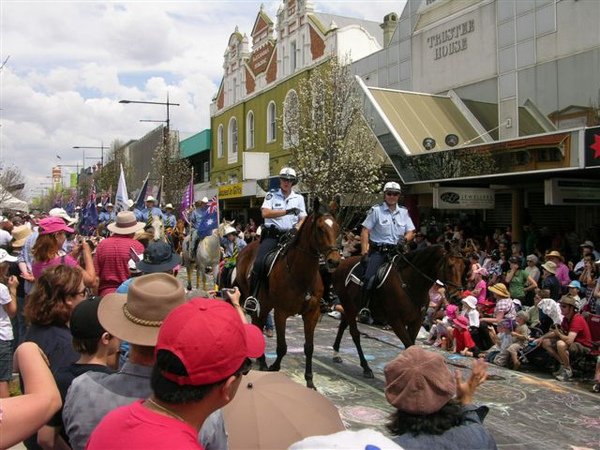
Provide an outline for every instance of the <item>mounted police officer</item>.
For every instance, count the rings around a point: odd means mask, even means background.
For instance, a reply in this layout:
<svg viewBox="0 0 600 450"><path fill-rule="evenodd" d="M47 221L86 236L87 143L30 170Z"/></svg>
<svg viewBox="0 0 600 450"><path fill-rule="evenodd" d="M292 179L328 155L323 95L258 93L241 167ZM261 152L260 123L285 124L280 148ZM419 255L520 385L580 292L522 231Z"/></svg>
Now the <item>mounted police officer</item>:
<svg viewBox="0 0 600 450"><path fill-rule="evenodd" d="M149 221L150 216L163 218L163 214L159 207L155 207L156 199L152 196L148 196L146 199L146 204L145 208L141 210L137 209L135 210L136 220L144 223L149 224L150 220Z"/></svg>
<svg viewBox="0 0 600 450"><path fill-rule="evenodd" d="M386 261L386 254L399 248L414 238L415 227L406 208L397 204L402 190L397 182L390 181L384 185L384 201L372 207L362 225L361 240L361 253L366 264L362 293L364 301L373 287L374 277L378 268ZM360 318L365 321L370 321L371 315L368 301L359 313Z"/></svg>
<svg viewBox="0 0 600 450"><path fill-rule="evenodd" d="M266 196L261 208L264 223L261 233L261 239L256 258L252 269L250 290L251 294L245 301L244 307L248 313L254 312L259 313L259 302L256 297L260 288L261 279L263 275L265 259L268 253L276 247L281 236L290 231L295 234L307 215L303 196L293 191L292 187L298 182L295 170L289 167L283 167L279 173L280 189L269 192Z"/></svg>
<svg viewBox="0 0 600 450"><path fill-rule="evenodd" d="M111 223L115 221L114 205L111 202L107 203L105 207L105 211L104 211L99 214L99 223L101 223L105 225L106 226Z"/></svg>

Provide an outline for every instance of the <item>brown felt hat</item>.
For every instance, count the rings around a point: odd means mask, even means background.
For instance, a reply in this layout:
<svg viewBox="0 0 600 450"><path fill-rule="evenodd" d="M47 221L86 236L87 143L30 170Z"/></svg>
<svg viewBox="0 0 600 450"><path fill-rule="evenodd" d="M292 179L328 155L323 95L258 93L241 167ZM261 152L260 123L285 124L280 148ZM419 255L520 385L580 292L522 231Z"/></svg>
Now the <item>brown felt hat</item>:
<svg viewBox="0 0 600 450"><path fill-rule="evenodd" d="M155 346L161 324L168 314L174 309L185 302L185 292L181 283L171 275L163 273L154 273L141 276L133 280L129 286L127 294L108 294L102 299L98 311L99 321L106 331L115 336L130 343L143 346Z"/></svg>
<svg viewBox="0 0 600 450"><path fill-rule="evenodd" d="M564 261L564 257L558 251L554 250L545 255L546 260L549 257L554 257L559 259L562 261Z"/></svg>
<svg viewBox="0 0 600 450"><path fill-rule="evenodd" d="M440 354L425 350L417 346L411 346L386 365L384 370L385 380L385 393L387 401L399 410L409 414L418 415L428 415L438 411L450 400L456 395L455 379L448 369L444 357Z"/></svg>

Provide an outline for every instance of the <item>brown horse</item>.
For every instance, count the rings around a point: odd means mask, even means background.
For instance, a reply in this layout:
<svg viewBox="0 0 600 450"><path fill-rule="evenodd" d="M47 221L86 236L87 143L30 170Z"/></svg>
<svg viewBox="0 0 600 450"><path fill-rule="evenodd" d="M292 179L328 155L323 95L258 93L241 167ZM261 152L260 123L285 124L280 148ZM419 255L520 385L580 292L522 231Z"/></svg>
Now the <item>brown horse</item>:
<svg viewBox="0 0 600 450"><path fill-rule="evenodd" d="M397 256L388 277L383 284L372 292L370 306L374 317L384 317L406 348L414 344L425 314L429 299L428 292L437 278L445 283L450 297L457 294L462 287L466 264L462 256L447 251L439 244L419 250ZM364 357L356 321L358 307L355 301L361 295L361 287L352 282L345 286L350 271L360 260L360 255L343 261L333 275L333 284L344 309L334 344L334 362L342 362L339 352L340 344L345 329L349 326L351 335L358 352L363 373L366 378L373 378L373 373Z"/></svg>
<svg viewBox="0 0 600 450"><path fill-rule="evenodd" d="M341 259L337 243L340 228L331 211L315 200L312 210L300 228L295 239L289 246L284 255L280 255L274 265L266 283L262 285L258 295L261 307L259 317L253 316L253 323L262 329L265 324L268 313L273 309L277 338L277 358L268 370L276 371L280 369L281 362L287 351L285 332L287 318L296 314L301 314L303 318L305 338L304 351L306 357L305 378L308 387L314 388L312 370L312 357L314 345L314 331L320 315L319 301L323 293L323 287L319 273L319 258L323 257L329 270L334 271ZM249 294L249 276L258 247L258 242L253 242L241 251L236 265L237 271L235 283L241 289L243 299ZM265 354L258 359L261 371L267 369Z"/></svg>
<svg viewBox="0 0 600 450"><path fill-rule="evenodd" d="M174 252L181 255L183 239L185 238L185 223L183 219L178 219L176 224L174 228L170 230L169 238Z"/></svg>

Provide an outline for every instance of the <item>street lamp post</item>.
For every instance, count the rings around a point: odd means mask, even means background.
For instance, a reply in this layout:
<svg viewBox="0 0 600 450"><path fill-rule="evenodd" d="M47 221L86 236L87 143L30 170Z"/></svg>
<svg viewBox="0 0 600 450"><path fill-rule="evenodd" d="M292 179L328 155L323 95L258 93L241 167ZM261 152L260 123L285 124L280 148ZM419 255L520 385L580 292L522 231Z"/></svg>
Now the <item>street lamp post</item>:
<svg viewBox="0 0 600 450"><path fill-rule="evenodd" d="M166 126L167 130L170 130L170 106L180 106L180 103L174 103L169 101L169 95L167 91L167 102L140 101L130 100L120 100L119 103L124 104L146 104L161 105L165 105L167 111Z"/></svg>
<svg viewBox="0 0 600 450"><path fill-rule="evenodd" d="M85 153L85 149L101 149L101 164L103 168L104 166L104 149L109 149L109 147L105 147L102 142L101 146L74 146L71 148L76 149L82 149L83 155L83 164L85 169L85 160L86 158Z"/></svg>

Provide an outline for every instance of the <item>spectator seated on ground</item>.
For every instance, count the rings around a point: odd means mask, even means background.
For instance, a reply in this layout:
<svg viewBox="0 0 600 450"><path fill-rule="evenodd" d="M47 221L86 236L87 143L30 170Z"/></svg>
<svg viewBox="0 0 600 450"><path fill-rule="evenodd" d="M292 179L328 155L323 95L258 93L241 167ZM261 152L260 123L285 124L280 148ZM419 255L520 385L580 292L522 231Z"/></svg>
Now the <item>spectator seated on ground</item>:
<svg viewBox="0 0 600 450"><path fill-rule="evenodd" d="M491 338L489 325L495 325L506 319L513 320L516 318L516 310L515 305L510 297L510 294L506 286L502 283L497 283L489 288L489 290L493 295L496 301L494 312L492 317L484 317L480 318L480 339L483 346L480 350L486 350L494 344Z"/></svg>
<svg viewBox="0 0 600 450"><path fill-rule="evenodd" d="M468 328L469 322L467 318L463 315L459 315L452 322L453 333L452 333L454 344L453 352L463 354L461 355L470 357L474 356L477 357L479 353L479 350L472 338Z"/></svg>
<svg viewBox="0 0 600 450"><path fill-rule="evenodd" d="M518 352L526 346L529 342L529 336L530 332L526 323L528 316L527 312L523 311L518 311L516 319L517 325L515 329L511 334L513 342L507 349L511 359L513 369L518 370L521 364L518 358Z"/></svg>
<svg viewBox="0 0 600 450"><path fill-rule="evenodd" d="M451 304L446 307L444 319L436 319L433 326L431 328L429 337L426 343L437 347L441 347L445 350L451 348L451 337L452 329L451 324L453 319L455 319L458 313L458 306Z"/></svg>
<svg viewBox="0 0 600 450"><path fill-rule="evenodd" d="M488 407L472 405L472 399L477 387L487 379L486 363L480 360L474 361L469 379L465 383L457 370L453 376L450 372L442 355L427 351L417 346L411 346L385 366L385 397L395 410L387 427L394 442L407 449L433 449L437 448L454 449L497 449L496 444L493 438L483 425L483 421L488 411Z"/></svg>
<svg viewBox="0 0 600 450"><path fill-rule="evenodd" d="M572 359L577 355L586 354L590 351L592 345L590 329L584 317L576 311L576 303L574 299L568 296L563 296L560 301L560 307L563 312L564 318L560 327L554 326L550 331L534 341L538 346L540 345L555 359L561 364L559 370L553 373L559 381L569 381L573 375L571 364Z"/></svg>
<svg viewBox="0 0 600 450"><path fill-rule="evenodd" d="M486 353L485 358L487 361L499 366L506 366L509 359L509 354L508 349L513 343L512 333L514 329L513 322L509 319L505 319L497 324L497 333L491 325L489 329L491 339L495 344Z"/></svg>

